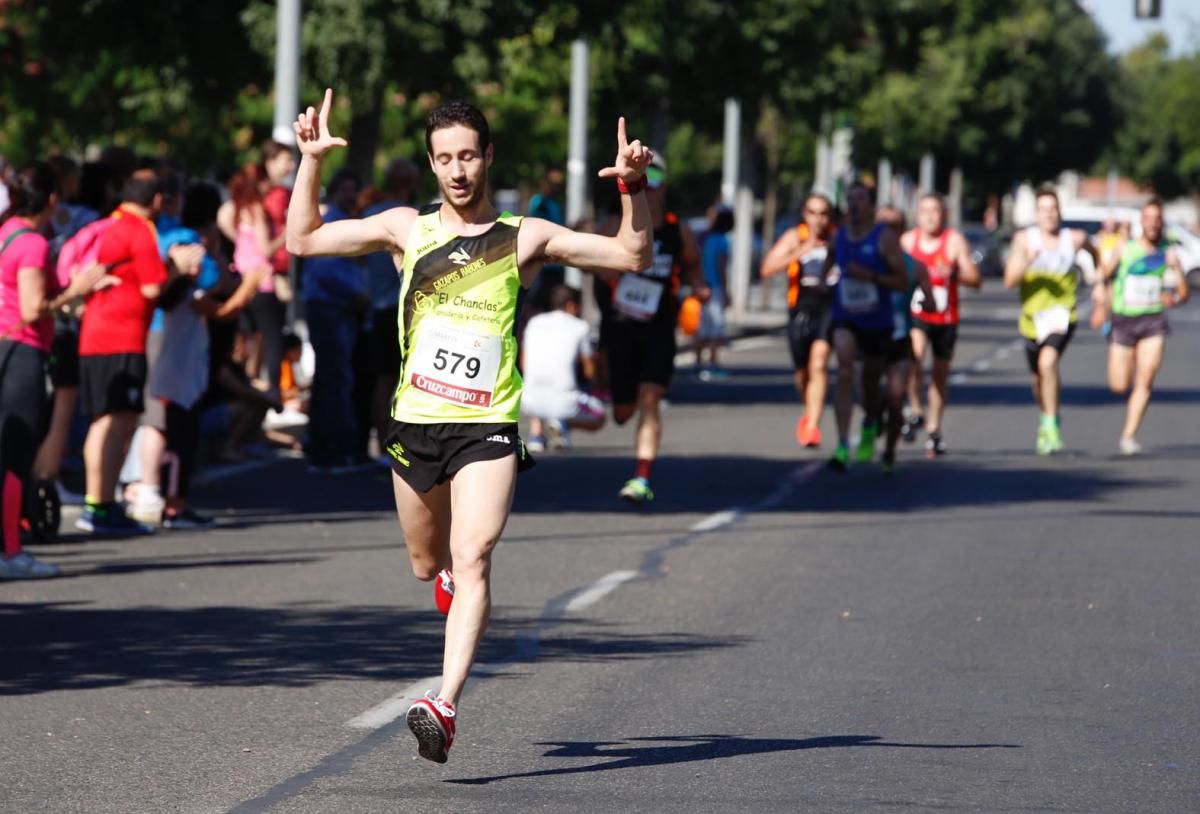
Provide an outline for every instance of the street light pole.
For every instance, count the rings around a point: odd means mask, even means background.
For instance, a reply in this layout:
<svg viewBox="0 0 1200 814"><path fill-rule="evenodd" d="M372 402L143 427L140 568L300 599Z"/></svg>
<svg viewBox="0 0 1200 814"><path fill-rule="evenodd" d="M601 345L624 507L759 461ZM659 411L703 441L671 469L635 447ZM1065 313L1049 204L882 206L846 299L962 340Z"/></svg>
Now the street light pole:
<svg viewBox="0 0 1200 814"><path fill-rule="evenodd" d="M301 29L301 0L279 0L277 11L277 29L275 63L275 106L272 136L275 141L288 145L295 145L295 139L292 124L299 111L299 84Z"/></svg>

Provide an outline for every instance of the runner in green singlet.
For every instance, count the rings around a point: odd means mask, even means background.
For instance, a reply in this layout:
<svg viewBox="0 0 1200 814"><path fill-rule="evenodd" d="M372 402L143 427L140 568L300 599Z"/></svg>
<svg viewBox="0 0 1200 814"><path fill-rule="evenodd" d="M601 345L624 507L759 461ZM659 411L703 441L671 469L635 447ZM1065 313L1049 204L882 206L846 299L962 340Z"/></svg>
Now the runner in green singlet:
<svg viewBox="0 0 1200 814"><path fill-rule="evenodd" d="M1112 329L1109 348L1108 377L1111 390L1118 395L1129 393L1128 409L1119 443L1120 453L1135 456L1143 450L1135 438L1149 404L1154 379L1162 363L1168 329L1165 309L1186 303L1190 294L1186 277L1177 253L1164 239L1163 203L1158 199L1152 199L1143 206L1141 213L1141 238L1119 244L1103 257L1100 268L1101 280L1112 281Z"/></svg>
<svg viewBox="0 0 1200 814"><path fill-rule="evenodd" d="M650 266L653 250L650 213L643 191L651 152L638 141L627 142L624 118L617 123L618 151L614 165L600 171L600 177L615 179L622 194L622 222L615 237L578 233L546 220L498 212L487 197L488 171L494 157L488 124L479 109L461 102L445 103L430 114L425 131L428 157L444 202L419 210L398 207L367 218L322 222L317 208L322 162L328 151L347 142L330 134L326 125L333 94L328 89L319 112L310 107L293 124L302 156L287 219L287 249L298 256L357 255L389 251L403 275L399 315L403 365L393 404L394 425L384 447L393 460L395 501L413 571L420 580L436 581L435 596L448 612L441 688L412 704L406 716L422 757L444 763L456 731L456 706L489 618L491 557L509 516L518 468L527 459L517 433L522 388L514 332L518 290L531 284L544 263L635 273Z"/></svg>

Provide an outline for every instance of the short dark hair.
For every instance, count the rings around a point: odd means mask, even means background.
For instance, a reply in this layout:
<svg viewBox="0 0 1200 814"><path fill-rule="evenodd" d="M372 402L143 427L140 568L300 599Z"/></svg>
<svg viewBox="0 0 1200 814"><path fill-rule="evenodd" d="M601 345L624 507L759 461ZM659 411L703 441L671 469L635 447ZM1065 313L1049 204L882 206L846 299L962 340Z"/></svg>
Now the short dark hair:
<svg viewBox="0 0 1200 814"><path fill-rule="evenodd" d="M871 204L877 203L877 194L875 186L862 178L854 180L847 189L847 193L855 189L862 189L867 193Z"/></svg>
<svg viewBox="0 0 1200 814"><path fill-rule="evenodd" d="M157 172L148 168L142 168L135 171L126 179L122 187L122 201L149 208L153 205L154 199L161 191L160 179Z"/></svg>
<svg viewBox="0 0 1200 814"><path fill-rule="evenodd" d="M569 303L579 304L580 300L580 292L576 289L564 284L559 284L551 290L549 298L549 304L552 310L561 310Z"/></svg>
<svg viewBox="0 0 1200 814"><path fill-rule="evenodd" d="M265 140L260 149L263 161L269 161L273 159L282 152L291 152L291 147L272 138Z"/></svg>
<svg viewBox="0 0 1200 814"><path fill-rule="evenodd" d="M221 194L215 185L207 182L194 182L187 187L184 193L184 201L180 216L181 225L189 229L198 230L206 228L216 221L217 213L221 205Z"/></svg>
<svg viewBox="0 0 1200 814"><path fill-rule="evenodd" d="M434 131L460 125L473 130L477 133L481 152L485 152L491 143L490 129L486 118L478 108L464 101L453 100L439 106L431 112L427 120L426 135L427 152L432 155L431 137Z"/></svg>
<svg viewBox="0 0 1200 814"><path fill-rule="evenodd" d="M1061 205L1056 188L1050 184L1044 184L1039 186L1036 192L1035 201L1042 198L1047 197L1052 198L1061 209Z"/></svg>
<svg viewBox="0 0 1200 814"><path fill-rule="evenodd" d="M348 167L342 167L334 173L328 184L327 192L331 193L341 185L348 182L353 183L357 189L362 189L362 183L360 175L354 170Z"/></svg>
<svg viewBox="0 0 1200 814"><path fill-rule="evenodd" d="M931 200L936 202L943 211L947 209L947 205L944 197L939 193L930 191L925 193L920 196L919 201Z"/></svg>
<svg viewBox="0 0 1200 814"><path fill-rule="evenodd" d="M734 213L730 208L723 206L718 208L715 214L711 228L712 233L726 233L732 230L734 226Z"/></svg>
<svg viewBox="0 0 1200 814"><path fill-rule="evenodd" d="M0 214L0 223L13 216L36 216L45 211L50 205L50 198L57 193L59 188L58 176L51 165L44 161L37 161L20 168L8 182L9 205L7 210Z"/></svg>
<svg viewBox="0 0 1200 814"><path fill-rule="evenodd" d="M1157 208L1161 211L1165 209L1165 203L1163 199L1156 195L1147 200L1143 205L1142 209L1153 207Z"/></svg>

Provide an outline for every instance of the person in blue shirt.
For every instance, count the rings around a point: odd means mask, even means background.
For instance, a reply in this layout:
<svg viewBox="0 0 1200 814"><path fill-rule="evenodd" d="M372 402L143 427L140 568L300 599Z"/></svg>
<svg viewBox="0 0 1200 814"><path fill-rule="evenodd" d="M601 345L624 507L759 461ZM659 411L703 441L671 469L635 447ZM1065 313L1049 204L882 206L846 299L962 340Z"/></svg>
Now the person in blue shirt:
<svg viewBox="0 0 1200 814"><path fill-rule="evenodd" d="M696 293L704 300L700 326L695 339L696 364L703 378L706 372L711 376L717 374L719 349L725 341L725 310L727 306L727 272L731 251L730 233L734 224L733 212L729 208L721 206L714 212L710 229L703 242L701 254L701 263L707 295L703 290ZM705 349L709 354L709 369L703 370L703 358Z"/></svg>
<svg viewBox="0 0 1200 814"><path fill-rule="evenodd" d="M369 306L366 266L356 258L328 256L306 260L303 269L302 299L307 327L315 358L307 442L305 452L311 468L318 472L338 472L356 464L358 424L351 394L354 390L353 356L360 325ZM341 169L330 179L322 221L328 223L354 217L361 185L358 175L349 169Z"/></svg>

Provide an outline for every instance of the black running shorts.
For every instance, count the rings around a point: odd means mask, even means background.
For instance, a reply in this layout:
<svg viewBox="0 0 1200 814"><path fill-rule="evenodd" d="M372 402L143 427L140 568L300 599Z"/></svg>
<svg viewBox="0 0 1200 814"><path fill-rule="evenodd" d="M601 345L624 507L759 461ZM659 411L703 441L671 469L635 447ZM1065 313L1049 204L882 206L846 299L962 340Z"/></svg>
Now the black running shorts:
<svg viewBox="0 0 1200 814"><path fill-rule="evenodd" d="M812 346L818 340L829 341L832 318L830 308L817 310L796 310L789 317L787 328L789 344L794 370L807 370Z"/></svg>
<svg viewBox="0 0 1200 814"><path fill-rule="evenodd" d="M605 338L609 370L612 404L621 406L636 404L640 385L647 383L668 388L674 375L676 348L675 327L614 319L608 327Z"/></svg>
<svg viewBox="0 0 1200 814"><path fill-rule="evenodd" d="M925 334L928 340L934 359L945 361L950 361L953 357L957 339L957 325L934 325L915 319L913 323L913 328Z"/></svg>
<svg viewBox="0 0 1200 814"><path fill-rule="evenodd" d="M515 454L519 472L529 469L534 463L519 436L517 424L411 424L392 420L384 446L394 471L414 490L423 493L451 479L468 464L496 460Z"/></svg>
<svg viewBox="0 0 1200 814"><path fill-rule="evenodd" d="M887 359L892 351L892 335L893 331L891 327L879 328L865 328L848 321L835 321L833 321L831 335L839 330L846 330L853 334L859 352L864 358Z"/></svg>
<svg viewBox="0 0 1200 814"><path fill-rule="evenodd" d="M1038 372L1038 358L1041 347L1052 347L1056 349L1061 357L1069 344L1076 330L1076 323L1072 322L1065 334L1052 334L1040 343L1032 339L1025 338L1025 352L1030 371L1035 374Z"/></svg>
<svg viewBox="0 0 1200 814"><path fill-rule="evenodd" d="M144 408L144 390L147 378L147 360L145 354L108 354L108 355L80 356L80 392L79 399L81 410L90 417L129 412L141 414Z"/></svg>

